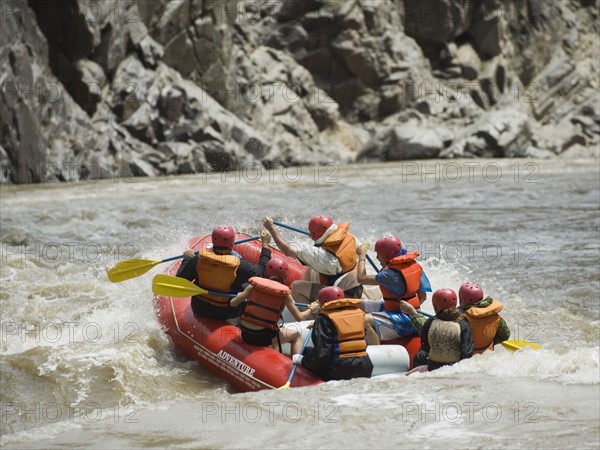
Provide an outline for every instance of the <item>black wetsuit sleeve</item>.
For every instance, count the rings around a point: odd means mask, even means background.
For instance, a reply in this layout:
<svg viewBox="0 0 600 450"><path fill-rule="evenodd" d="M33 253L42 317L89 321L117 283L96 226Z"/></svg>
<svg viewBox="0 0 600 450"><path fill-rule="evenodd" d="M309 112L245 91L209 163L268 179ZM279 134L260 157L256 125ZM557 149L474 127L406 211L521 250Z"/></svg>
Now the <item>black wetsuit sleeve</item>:
<svg viewBox="0 0 600 450"><path fill-rule="evenodd" d="M329 364L332 350L333 338L335 332L335 328L332 322L325 316L319 315L315 321L311 338L313 343L313 348L307 348L305 352L305 356L302 361L302 366L314 372L325 367Z"/></svg>
<svg viewBox="0 0 600 450"><path fill-rule="evenodd" d="M237 270L236 278L232 285L232 292L239 292L244 289L245 285L251 277L264 277L267 265L271 258L271 250L268 248L262 248L258 265L242 259Z"/></svg>
<svg viewBox="0 0 600 450"><path fill-rule="evenodd" d="M420 333L421 341L421 350L422 350L427 354L429 354L430 350L430 346L428 340L428 338L429 330L434 319L433 317L428 319L427 320L423 326Z"/></svg>
<svg viewBox="0 0 600 450"><path fill-rule="evenodd" d="M266 267L272 257L272 254L270 248L262 248L261 253L259 260L258 267L260 274L256 275L257 276L264 277L266 273Z"/></svg>
<svg viewBox="0 0 600 450"><path fill-rule="evenodd" d="M190 281L194 281L197 277L196 267L198 260L198 255L191 258L187 256L184 256L183 261L178 270L176 276L179 277L184 278Z"/></svg>
<svg viewBox="0 0 600 450"><path fill-rule="evenodd" d="M474 346L474 342L471 328L468 320L464 319L460 321L461 333L461 339L460 343L461 359L470 358L473 354Z"/></svg>

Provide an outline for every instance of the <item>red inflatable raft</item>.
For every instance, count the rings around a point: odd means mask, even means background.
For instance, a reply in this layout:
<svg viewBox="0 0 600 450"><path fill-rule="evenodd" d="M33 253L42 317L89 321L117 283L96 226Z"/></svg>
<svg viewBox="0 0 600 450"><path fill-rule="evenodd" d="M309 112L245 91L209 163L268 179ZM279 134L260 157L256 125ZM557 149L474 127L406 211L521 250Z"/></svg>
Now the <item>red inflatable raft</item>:
<svg viewBox="0 0 600 450"><path fill-rule="evenodd" d="M195 316L192 311L190 298L179 298L155 296L155 304L158 318L177 348L188 358L197 361L216 375L227 381L242 392L278 388L286 383L293 367L292 362L290 358L270 348L254 346L243 342L239 328L227 322ZM237 245L233 249L241 254L244 259L258 264L262 244L258 241L252 241ZM299 365L290 386L295 387L315 385L324 382L309 371ZM288 258L276 249L272 249L273 255L287 260L290 267L286 285L301 278L306 269L296 260ZM196 237L189 241L189 247L197 250L210 244L212 238L208 235L204 237ZM168 270L174 276L181 262L180 260ZM243 234L236 234L236 240L241 240L250 236Z"/></svg>

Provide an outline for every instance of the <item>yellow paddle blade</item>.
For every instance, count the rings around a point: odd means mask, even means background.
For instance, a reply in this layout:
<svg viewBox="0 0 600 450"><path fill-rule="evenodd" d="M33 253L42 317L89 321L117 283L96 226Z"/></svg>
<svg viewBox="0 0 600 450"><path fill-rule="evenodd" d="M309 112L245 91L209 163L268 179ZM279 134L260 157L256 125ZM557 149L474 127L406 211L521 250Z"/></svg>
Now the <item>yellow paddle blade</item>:
<svg viewBox="0 0 600 450"><path fill-rule="evenodd" d="M208 291L197 286L193 283L183 278L170 276L162 274L157 274L153 280L152 289L154 294L163 296L184 298L202 294L207 294Z"/></svg>
<svg viewBox="0 0 600 450"><path fill-rule="evenodd" d="M512 352L528 347L534 350L538 350L542 348L541 345L523 340L508 340L500 343L507 349Z"/></svg>
<svg viewBox="0 0 600 450"><path fill-rule="evenodd" d="M158 264L162 262L161 260L132 259L132 260L123 261L118 263L112 268L107 270L107 275L109 280L114 283L120 282L137 277L145 273Z"/></svg>
<svg viewBox="0 0 600 450"><path fill-rule="evenodd" d="M285 389L290 387L291 383L292 382L288 381L286 383L278 388L277 388L278 390Z"/></svg>

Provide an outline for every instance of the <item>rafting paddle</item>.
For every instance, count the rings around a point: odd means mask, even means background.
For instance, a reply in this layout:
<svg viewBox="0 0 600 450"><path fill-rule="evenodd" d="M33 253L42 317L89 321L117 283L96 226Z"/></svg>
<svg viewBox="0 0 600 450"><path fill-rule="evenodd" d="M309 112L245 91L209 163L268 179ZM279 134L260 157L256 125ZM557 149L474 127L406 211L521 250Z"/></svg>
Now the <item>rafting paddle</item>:
<svg viewBox="0 0 600 450"><path fill-rule="evenodd" d="M114 283L120 282L140 276L147 272L155 266L162 263L171 261L185 257L184 254L160 260L133 259L119 262L112 268L107 270L107 275L109 280ZM234 242L235 245L260 239L258 235L250 238L244 239ZM198 251L194 253L197 255Z"/></svg>
<svg viewBox="0 0 600 450"><path fill-rule="evenodd" d="M288 229L305 235L310 236L310 233L301 229L276 221L273 221L273 224ZM368 260L371 265L376 272L379 273L380 271L373 261L370 257L369 255L365 255L367 260Z"/></svg>
<svg viewBox="0 0 600 450"><path fill-rule="evenodd" d="M193 283L183 278L160 274L159 274L154 277L152 287L153 293L157 295L163 296L183 298L197 295L206 294L233 297L237 294L212 291L201 288L197 286Z"/></svg>
<svg viewBox="0 0 600 450"><path fill-rule="evenodd" d="M541 345L531 342L523 340L507 340L500 343L507 349L512 352L523 349L527 347L531 348L533 350L538 350L542 348Z"/></svg>
<svg viewBox="0 0 600 450"><path fill-rule="evenodd" d="M290 387L291 383L296 371L299 364L294 363L292 370L290 374L286 383L277 389L285 389ZM312 334L313 329L311 328L309 331L299 354L302 356L310 339Z"/></svg>
<svg viewBox="0 0 600 450"><path fill-rule="evenodd" d="M500 343L508 350L512 352L523 349L527 347L531 348L533 350L538 350L543 348L538 344L523 340L507 340ZM435 317L432 315L424 312L418 309L417 312L427 317Z"/></svg>

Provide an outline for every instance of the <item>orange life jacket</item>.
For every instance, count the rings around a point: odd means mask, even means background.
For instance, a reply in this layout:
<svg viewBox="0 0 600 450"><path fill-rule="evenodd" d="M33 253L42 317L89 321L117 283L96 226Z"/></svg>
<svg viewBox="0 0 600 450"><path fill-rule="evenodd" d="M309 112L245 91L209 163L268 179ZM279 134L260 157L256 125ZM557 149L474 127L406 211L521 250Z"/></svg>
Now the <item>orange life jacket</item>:
<svg viewBox="0 0 600 450"><path fill-rule="evenodd" d="M406 301L416 308L420 308L420 302L417 293L420 286L420 282L422 273L422 267L415 260L420 254L417 252L408 252L405 254L391 259L383 270L390 269L401 273L404 279L406 287L405 294L401 297L393 293L383 286L380 285L384 300L384 310L391 312L400 311L400 300Z"/></svg>
<svg viewBox="0 0 600 450"><path fill-rule="evenodd" d="M350 225L348 222L341 222L338 226L335 232L326 238L321 247L336 256L342 268L340 276L350 271L355 267L357 258L355 237L348 232ZM321 274L320 279L321 284L328 285L332 285L339 276L333 277Z"/></svg>
<svg viewBox="0 0 600 450"><path fill-rule="evenodd" d="M198 278L198 284L204 289L222 292L230 292L232 284L235 280L238 267L240 263L240 259L233 255L218 255L211 249L202 249L198 254L198 262L196 266L196 270ZM229 307L230 297L205 294L198 296L208 303L218 306L225 307Z"/></svg>
<svg viewBox="0 0 600 450"><path fill-rule="evenodd" d="M357 307L362 300L356 299L341 299L328 302L321 309L321 313L326 315L333 323L337 332L337 337L335 340L339 347L339 358L358 357L366 356L367 343L365 337L365 313Z"/></svg>
<svg viewBox="0 0 600 450"><path fill-rule="evenodd" d="M503 309L503 305L499 301L493 300L491 304L484 308L476 307L472 307L465 311L463 314L470 324L473 336L474 344L474 354L479 353L483 353L485 350L494 348L494 338L500 324L501 318L498 313Z"/></svg>
<svg viewBox="0 0 600 450"><path fill-rule="evenodd" d="M283 284L273 280L257 277L253 277L248 281L253 287L248 303L240 319L263 327L275 330L284 308L284 298L291 293L290 288Z"/></svg>

